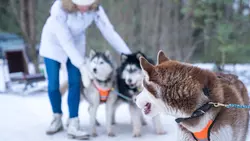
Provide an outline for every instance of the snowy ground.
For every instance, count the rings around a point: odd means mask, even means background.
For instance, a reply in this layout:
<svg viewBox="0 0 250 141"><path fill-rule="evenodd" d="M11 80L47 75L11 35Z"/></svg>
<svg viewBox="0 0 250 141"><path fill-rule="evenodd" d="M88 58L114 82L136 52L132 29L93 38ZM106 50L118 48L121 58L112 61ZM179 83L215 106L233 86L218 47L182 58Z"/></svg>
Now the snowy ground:
<svg viewBox="0 0 250 141"><path fill-rule="evenodd" d="M71 140L66 137L66 131L64 131L52 136L48 136L45 134L45 130L49 124L51 117L51 109L49 103L48 98L46 93L35 93L31 95L25 96L18 95L14 94L5 94L0 94L0 110L2 114L0 116L0 141L67 141ZM142 132L142 138L132 138L132 128L130 124L130 116L128 111L128 107L125 103L118 108L116 115L117 124L113 127L117 137L111 138L106 135L105 124L105 108L103 104L98 108L97 118L102 125L96 129L99 136L90 140L97 141L97 140L108 141L130 141L137 140L150 141L154 140L161 141L175 141L176 133L176 123L174 122L174 118L167 116L162 116L163 125L168 134L164 135L156 135L150 119L147 119L148 125L143 127ZM87 112L88 103L82 102L80 105L79 116L81 120L81 124L84 129L89 130L89 116ZM65 122L68 115L67 98L63 96L63 102L62 106L64 114L63 120L65 124ZM240 66L238 67L241 73L248 73L243 70L250 70L249 66ZM196 64L202 67L210 69L212 65ZM0 71L0 80L4 79L1 74L2 74L2 68ZM242 76L241 78L246 81L249 80ZM250 141L250 139L246 140Z"/></svg>
<svg viewBox="0 0 250 141"><path fill-rule="evenodd" d="M0 118L1 123L0 126L0 140L3 141L66 141L71 140L66 138L66 131L60 133L53 136L49 136L45 135L45 130L48 125L51 118L49 105L47 97L45 94L40 94L38 95L25 97L10 95L1 95L0 100L0 111L5 111ZM142 134L143 136L139 139L132 139L132 128L130 124L130 117L128 113L128 108L126 105L122 105L118 110L116 114L117 125L113 128L117 136L113 138L107 137L104 124L105 124L105 114L104 105L99 107L97 118L101 122L102 126L97 128L99 136L96 138L91 139L94 140L100 140L104 141L121 140L119 141L138 140L150 141L153 139L162 140L169 140L174 141L175 131L176 126L172 118L164 118L164 127L166 128L167 134L163 136L159 136L155 135L153 129L152 124L149 120L149 125L143 127ZM89 116L87 113L87 103L82 103L80 107L80 117L83 128L88 130ZM64 124L68 116L66 104L66 98L64 98L63 109L65 113L64 118Z"/></svg>

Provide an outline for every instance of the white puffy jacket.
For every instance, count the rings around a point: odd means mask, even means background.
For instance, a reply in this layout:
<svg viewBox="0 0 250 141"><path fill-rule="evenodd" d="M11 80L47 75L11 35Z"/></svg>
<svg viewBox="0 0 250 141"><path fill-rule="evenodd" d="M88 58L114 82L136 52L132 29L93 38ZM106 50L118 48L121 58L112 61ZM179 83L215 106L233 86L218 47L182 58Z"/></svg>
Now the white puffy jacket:
<svg viewBox="0 0 250 141"><path fill-rule="evenodd" d="M65 63L67 61L68 57L74 65L79 68L82 64L84 60L85 52L85 47L86 43L85 38L85 31L93 21L94 21L104 37L111 45L117 51L121 53L127 53L127 54L131 53L130 49L128 48L126 44L114 29L107 16L102 6L99 6L99 10L90 12L83 13L79 12L72 13L68 13L63 9L61 0L56 0L52 6L50 12L50 16L47 20L45 24L42 32L40 48L39 52L41 56L55 60L61 63Z"/></svg>

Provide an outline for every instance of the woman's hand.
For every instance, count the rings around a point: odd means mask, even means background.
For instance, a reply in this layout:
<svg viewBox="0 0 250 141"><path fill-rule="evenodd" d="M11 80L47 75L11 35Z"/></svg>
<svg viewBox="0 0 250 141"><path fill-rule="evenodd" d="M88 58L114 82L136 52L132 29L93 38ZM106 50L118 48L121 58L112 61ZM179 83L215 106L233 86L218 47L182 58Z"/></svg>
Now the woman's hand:
<svg viewBox="0 0 250 141"><path fill-rule="evenodd" d="M83 63L83 65L81 65L79 69L81 74L82 82L85 88L89 87L91 83L92 79L93 81L93 76L92 75L88 69L88 67L86 63Z"/></svg>

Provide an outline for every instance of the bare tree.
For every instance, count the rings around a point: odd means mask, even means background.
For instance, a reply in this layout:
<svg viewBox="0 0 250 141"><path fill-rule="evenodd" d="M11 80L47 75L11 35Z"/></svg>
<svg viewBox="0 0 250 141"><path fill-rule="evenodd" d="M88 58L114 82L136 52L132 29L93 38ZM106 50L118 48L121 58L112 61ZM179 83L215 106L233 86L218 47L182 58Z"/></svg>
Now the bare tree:
<svg viewBox="0 0 250 141"><path fill-rule="evenodd" d="M28 54L29 58L31 58L32 63L35 65L35 71L37 72L39 71L39 67L38 56L36 49L36 42L37 44L36 37L37 33L36 32L36 24L35 20L36 6L36 0L20 0L18 1L14 0L10 0L10 4L12 9L13 14L15 17L20 27L22 35L23 36L25 40L27 45L26 50Z"/></svg>

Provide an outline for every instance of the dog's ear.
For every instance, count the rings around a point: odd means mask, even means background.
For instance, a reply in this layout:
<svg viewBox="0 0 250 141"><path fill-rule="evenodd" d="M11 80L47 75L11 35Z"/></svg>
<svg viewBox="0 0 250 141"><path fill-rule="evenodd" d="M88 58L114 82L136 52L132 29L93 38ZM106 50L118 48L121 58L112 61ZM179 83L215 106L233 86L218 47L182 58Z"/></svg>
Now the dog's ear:
<svg viewBox="0 0 250 141"><path fill-rule="evenodd" d="M93 58L96 54L96 51L92 49L90 51L89 58Z"/></svg>
<svg viewBox="0 0 250 141"><path fill-rule="evenodd" d="M127 60L128 56L126 54L122 53L121 56L121 62L125 62Z"/></svg>
<svg viewBox="0 0 250 141"><path fill-rule="evenodd" d="M139 50L136 54L137 59L138 59L139 61L140 57L144 57L142 53L141 53Z"/></svg>
<svg viewBox="0 0 250 141"><path fill-rule="evenodd" d="M149 78L149 76L153 70L154 68L154 66L150 63L143 57L140 57L140 65L145 75Z"/></svg>
<svg viewBox="0 0 250 141"><path fill-rule="evenodd" d="M111 54L109 50L107 50L105 51L105 55L110 61L111 59Z"/></svg>
<svg viewBox="0 0 250 141"><path fill-rule="evenodd" d="M167 57L166 56L162 50L161 49L158 53L157 58L157 64L161 64L161 63L171 60Z"/></svg>

